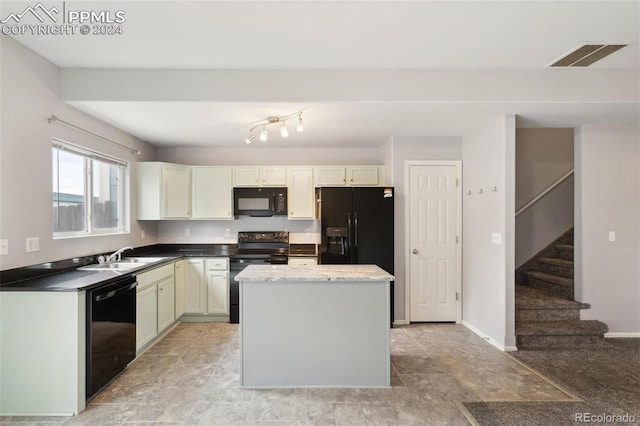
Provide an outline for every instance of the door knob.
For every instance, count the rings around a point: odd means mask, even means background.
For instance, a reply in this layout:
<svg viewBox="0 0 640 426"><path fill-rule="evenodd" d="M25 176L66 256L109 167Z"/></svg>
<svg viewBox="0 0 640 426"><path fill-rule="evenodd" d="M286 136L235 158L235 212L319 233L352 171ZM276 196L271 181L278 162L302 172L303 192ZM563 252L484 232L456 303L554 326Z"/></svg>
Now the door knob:
<svg viewBox="0 0 640 426"><path fill-rule="evenodd" d="M420 252L416 249L413 249L412 252L413 254L417 254Z"/></svg>

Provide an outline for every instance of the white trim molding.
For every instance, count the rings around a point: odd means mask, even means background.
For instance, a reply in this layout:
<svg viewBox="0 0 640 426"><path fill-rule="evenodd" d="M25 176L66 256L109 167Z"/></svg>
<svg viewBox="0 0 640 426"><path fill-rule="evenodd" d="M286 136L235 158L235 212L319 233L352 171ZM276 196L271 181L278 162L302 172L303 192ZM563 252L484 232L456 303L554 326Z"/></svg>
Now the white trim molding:
<svg viewBox="0 0 640 426"><path fill-rule="evenodd" d="M462 245L463 241L462 228L462 210L463 206L462 201L462 167L463 165L461 160L405 160L404 165L405 212L404 216L405 224L404 228L405 236L405 249L408 254L410 247L410 210L409 206L410 178L409 168L412 166L456 166L457 192L457 218L456 231L458 236L457 257L457 264L456 291L459 296L457 302L457 306L456 323L462 323L462 301L463 297L462 288ZM405 257L404 267L405 273L405 324L410 324L410 298L411 294L410 285L410 257Z"/></svg>
<svg viewBox="0 0 640 426"><path fill-rule="evenodd" d="M495 347L501 351L506 352L510 352L517 351L517 347L513 346L506 346L500 343L489 337L474 326L463 320L461 324L482 338Z"/></svg>
<svg viewBox="0 0 640 426"><path fill-rule="evenodd" d="M604 334L605 339L606 338L640 338L640 332L609 332Z"/></svg>

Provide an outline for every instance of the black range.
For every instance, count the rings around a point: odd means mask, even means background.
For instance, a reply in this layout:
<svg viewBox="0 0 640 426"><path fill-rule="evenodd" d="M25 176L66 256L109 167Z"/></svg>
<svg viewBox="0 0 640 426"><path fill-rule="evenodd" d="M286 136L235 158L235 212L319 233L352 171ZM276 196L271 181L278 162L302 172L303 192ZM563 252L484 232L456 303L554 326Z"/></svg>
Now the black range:
<svg viewBox="0 0 640 426"><path fill-rule="evenodd" d="M287 264L289 251L289 233L286 231L253 231L249 232L238 232L237 252L230 256L230 323L239 323L239 284L234 277L250 264Z"/></svg>

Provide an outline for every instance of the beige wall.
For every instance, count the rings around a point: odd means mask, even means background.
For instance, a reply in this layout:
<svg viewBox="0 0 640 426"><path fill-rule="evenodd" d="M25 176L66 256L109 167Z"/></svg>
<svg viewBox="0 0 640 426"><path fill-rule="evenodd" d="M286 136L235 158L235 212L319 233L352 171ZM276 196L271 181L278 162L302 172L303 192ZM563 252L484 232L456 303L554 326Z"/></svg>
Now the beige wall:
<svg viewBox="0 0 640 426"><path fill-rule="evenodd" d="M545 190L559 178L572 169L574 163L573 128L524 128L516 130L516 211L524 205ZM573 178L569 178L556 188L522 213L516 219L516 247L515 251L516 267L520 266L567 230L573 226L574 204Z"/></svg>
<svg viewBox="0 0 640 426"><path fill-rule="evenodd" d="M591 304L591 309L581 311L581 319L597 319L607 323L610 332L640 337L640 136L638 128L610 125L582 127L576 139L576 299ZM607 235L612 231L616 233L616 242L610 242Z"/></svg>
<svg viewBox="0 0 640 426"><path fill-rule="evenodd" d="M11 38L2 36L0 40L1 69L0 120L0 238L9 240L9 255L0 256L0 266L1 270L115 250L126 245L139 246L155 243L156 226L152 223L141 225L135 219L135 161L155 159L155 148L127 134L88 116L62 103L58 97L60 71L58 67ZM130 167L131 233L113 236L88 237L53 240L52 215L52 141L54 137L129 161ZM142 155L134 156L128 151L79 132L59 124L49 124L46 119L53 114L60 118L108 138L142 150ZM25 252L25 239L29 237L39 237L40 248L39 252ZM146 232L146 239L141 239L142 225Z"/></svg>

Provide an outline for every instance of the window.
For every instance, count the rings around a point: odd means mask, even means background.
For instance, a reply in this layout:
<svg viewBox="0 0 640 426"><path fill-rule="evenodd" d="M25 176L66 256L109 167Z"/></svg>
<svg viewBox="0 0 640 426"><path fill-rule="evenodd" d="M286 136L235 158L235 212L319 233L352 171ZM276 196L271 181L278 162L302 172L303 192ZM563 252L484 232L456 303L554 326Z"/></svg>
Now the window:
<svg viewBox="0 0 640 426"><path fill-rule="evenodd" d="M127 222L125 214L127 210L125 192L125 173L128 166L127 162L101 154L64 142L54 140L52 151L53 189L53 234L55 238L111 234L127 232Z"/></svg>

